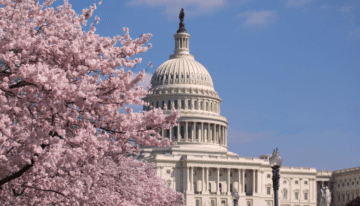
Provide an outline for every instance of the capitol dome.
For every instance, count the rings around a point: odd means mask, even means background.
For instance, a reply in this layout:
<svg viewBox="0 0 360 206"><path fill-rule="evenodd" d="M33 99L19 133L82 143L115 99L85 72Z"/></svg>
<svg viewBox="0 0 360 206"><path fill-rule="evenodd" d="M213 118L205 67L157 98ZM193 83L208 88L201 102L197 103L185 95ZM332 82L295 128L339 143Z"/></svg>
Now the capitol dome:
<svg viewBox="0 0 360 206"><path fill-rule="evenodd" d="M152 87L150 89L153 93L143 98L144 101L149 102L150 106L144 106L145 111L154 108L162 108L165 114L170 114L173 108L179 110L180 116L178 120L178 126L168 129L164 129L160 132L163 138L169 138L170 142L175 142L183 148L181 149L195 147L200 151L201 149L214 152L227 152L227 127L228 123L225 117L220 115L220 106L221 100L218 94L215 90L211 76L205 67L194 59L194 56L190 54L189 45L189 35L185 29L183 22L180 22L180 28L174 36L175 40L175 47L174 54L170 55L170 59L159 66L152 76L151 83Z"/></svg>

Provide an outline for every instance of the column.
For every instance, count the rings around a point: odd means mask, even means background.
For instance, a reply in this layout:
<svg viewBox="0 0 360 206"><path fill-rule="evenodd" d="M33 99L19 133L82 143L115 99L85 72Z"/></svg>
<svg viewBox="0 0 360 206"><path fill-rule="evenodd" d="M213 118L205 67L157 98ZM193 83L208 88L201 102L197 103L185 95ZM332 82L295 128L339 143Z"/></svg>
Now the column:
<svg viewBox="0 0 360 206"><path fill-rule="evenodd" d="M191 136L192 142L196 141L195 140L195 135L194 134L196 126L195 128L196 124L196 122L194 122L192 123Z"/></svg>
<svg viewBox="0 0 360 206"><path fill-rule="evenodd" d="M205 123L201 122L201 142L205 142L204 128L204 124Z"/></svg>
<svg viewBox="0 0 360 206"><path fill-rule="evenodd" d="M256 193L259 194L259 170L256 170Z"/></svg>
<svg viewBox="0 0 360 206"><path fill-rule="evenodd" d="M302 187L301 186L302 182L302 178L299 178L300 190L299 195L299 199L301 202L302 198L301 200L302 196Z"/></svg>
<svg viewBox="0 0 360 206"><path fill-rule="evenodd" d="M193 181L194 183L193 176L193 171L194 173L193 167L190 167L191 170L190 171L191 175L190 173L191 178L190 183L191 192L193 193L195 188L193 188Z"/></svg>
<svg viewBox="0 0 360 206"><path fill-rule="evenodd" d="M313 201L316 201L317 190L316 189L316 180L314 177L313 182Z"/></svg>
<svg viewBox="0 0 360 206"><path fill-rule="evenodd" d="M225 127L225 132L224 141L226 147L227 145L227 127Z"/></svg>
<svg viewBox="0 0 360 206"><path fill-rule="evenodd" d="M170 127L169 132L170 133L169 136L170 142L174 141L173 140L173 127Z"/></svg>
<svg viewBox="0 0 360 206"><path fill-rule="evenodd" d="M231 195L230 192L230 168L228 168L227 171L227 195Z"/></svg>
<svg viewBox="0 0 360 206"><path fill-rule="evenodd" d="M180 110L182 107L181 103L181 99L176 100L178 101L177 106L178 106L178 110ZM179 72L178 76L179 74L179 80L181 78L180 74L181 75ZM173 77L176 78L176 76ZM175 75L176 75L176 74L175 73Z"/></svg>
<svg viewBox="0 0 360 206"><path fill-rule="evenodd" d="M242 170L238 169L238 189L237 190L240 195L241 192L241 171Z"/></svg>
<svg viewBox="0 0 360 206"><path fill-rule="evenodd" d="M260 171L261 173L261 179L260 188L261 188L260 191L261 196L263 193L263 179L264 171Z"/></svg>
<svg viewBox="0 0 360 206"><path fill-rule="evenodd" d="M204 169L206 168L202 167L202 194L204 194L205 190L205 188L204 183L205 185L204 171Z"/></svg>
<svg viewBox="0 0 360 206"><path fill-rule="evenodd" d="M207 123L206 126L206 135L204 134L205 143L208 143L209 139L209 123Z"/></svg>
<svg viewBox="0 0 360 206"><path fill-rule="evenodd" d="M253 196L255 193L255 171L253 168L252 173L253 181L252 190Z"/></svg>
<svg viewBox="0 0 360 206"><path fill-rule="evenodd" d="M189 171L187 167L183 167L183 191L185 194L188 190L188 185L187 187L188 183Z"/></svg>
<svg viewBox="0 0 360 206"><path fill-rule="evenodd" d="M223 131L223 126L221 126L221 145L224 145L224 131L223 133L224 129Z"/></svg>
<svg viewBox="0 0 360 206"><path fill-rule="evenodd" d="M242 177L242 192L245 193L244 187L245 183L245 169L241 169Z"/></svg>
<svg viewBox="0 0 360 206"><path fill-rule="evenodd" d="M216 187L217 191L216 189L216 194L219 194L219 168L216 168L217 174L216 183Z"/></svg>
<svg viewBox="0 0 360 206"><path fill-rule="evenodd" d="M212 129L211 124L209 124L209 142L213 143L212 142L212 134L213 130Z"/></svg>
<svg viewBox="0 0 360 206"><path fill-rule="evenodd" d="M188 123L186 120L185 125L185 142L188 142Z"/></svg>
<svg viewBox="0 0 360 206"><path fill-rule="evenodd" d="M177 140L180 141L181 137L180 137L181 123L182 122L178 122L177 131Z"/></svg>
<svg viewBox="0 0 360 206"><path fill-rule="evenodd" d="M208 189L209 181L209 168L206 167L205 170L206 168L206 177L205 175L206 179L206 184L205 185L206 191L205 191L207 195L209 192L209 187Z"/></svg>
<svg viewBox="0 0 360 206"><path fill-rule="evenodd" d="M208 123L207 126L207 132L206 137L207 135L206 140L207 143L208 141L211 142L210 139L210 123Z"/></svg>
<svg viewBox="0 0 360 206"><path fill-rule="evenodd" d="M190 185L189 187L190 183L189 185L190 180L189 171L190 168L186 167L187 172L186 183L186 189L189 193L190 189Z"/></svg>
<svg viewBox="0 0 360 206"><path fill-rule="evenodd" d="M292 192L293 194L292 187L292 182L293 178L290 178L289 185L289 191L290 189L289 194L289 199L291 202L292 198Z"/></svg>

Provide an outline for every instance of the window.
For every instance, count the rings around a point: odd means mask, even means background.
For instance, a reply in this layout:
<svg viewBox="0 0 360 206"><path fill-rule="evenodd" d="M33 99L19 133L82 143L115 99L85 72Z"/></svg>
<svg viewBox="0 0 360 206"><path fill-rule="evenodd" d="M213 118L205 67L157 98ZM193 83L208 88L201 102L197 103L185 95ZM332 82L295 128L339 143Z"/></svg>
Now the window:
<svg viewBox="0 0 360 206"><path fill-rule="evenodd" d="M188 109L191 109L191 100L188 100Z"/></svg>
<svg viewBox="0 0 360 206"><path fill-rule="evenodd" d="M188 80L189 79L189 75L187 75Z"/></svg>
<svg viewBox="0 0 360 206"><path fill-rule="evenodd" d="M340 187L340 184L338 184L338 187Z"/></svg>
<svg viewBox="0 0 360 206"><path fill-rule="evenodd" d="M349 182L348 181L347 186L349 186Z"/></svg>
<svg viewBox="0 0 360 206"><path fill-rule="evenodd" d="M198 107L197 100L195 100L194 103L194 107L197 111Z"/></svg>
<svg viewBox="0 0 360 206"><path fill-rule="evenodd" d="M167 107L170 111L171 107L171 102L172 101L168 100L168 105Z"/></svg>
<svg viewBox="0 0 360 206"><path fill-rule="evenodd" d="M295 181L295 184L298 184L298 181Z"/></svg>
<svg viewBox="0 0 360 206"><path fill-rule="evenodd" d="M201 101L200 104L200 110L203 110L203 101Z"/></svg>
<svg viewBox="0 0 360 206"><path fill-rule="evenodd" d="M268 201L267 206L271 206L271 205Z"/></svg>
<svg viewBox="0 0 360 206"><path fill-rule="evenodd" d="M211 183L208 184L209 192L211 192Z"/></svg>
<svg viewBox="0 0 360 206"><path fill-rule="evenodd" d="M270 195L270 191L272 191L270 189L272 188L268 187L267 188L267 194Z"/></svg>
<svg viewBox="0 0 360 206"><path fill-rule="evenodd" d="M211 200L211 206L216 206L216 201L215 200Z"/></svg>
<svg viewBox="0 0 360 206"><path fill-rule="evenodd" d="M351 195L347 194L347 200L350 200L350 196Z"/></svg>
<svg viewBox="0 0 360 206"><path fill-rule="evenodd" d="M304 184L308 184L308 182L306 181L304 181Z"/></svg>
<svg viewBox="0 0 360 206"><path fill-rule="evenodd" d="M283 199L285 199L286 201L287 197L287 190L285 188L283 191Z"/></svg>
<svg viewBox="0 0 360 206"><path fill-rule="evenodd" d="M251 206L251 202L249 201L247 201L247 206Z"/></svg>
<svg viewBox="0 0 360 206"><path fill-rule="evenodd" d="M286 184L286 181L284 179L283 184Z"/></svg>
<svg viewBox="0 0 360 206"><path fill-rule="evenodd" d="M230 191L232 194L233 187L231 183L230 186Z"/></svg>
<svg viewBox="0 0 360 206"><path fill-rule="evenodd" d="M305 193L304 194L304 200L307 200L308 199L307 195L309 194Z"/></svg>
<svg viewBox="0 0 360 206"><path fill-rule="evenodd" d="M178 74L176 74L176 79L178 79Z"/></svg>
<svg viewBox="0 0 360 206"><path fill-rule="evenodd" d="M185 109L185 101L183 100L181 100L181 109Z"/></svg>
<svg viewBox="0 0 360 206"><path fill-rule="evenodd" d="M267 178L270 178L272 176L269 174L267 174Z"/></svg>
<svg viewBox="0 0 360 206"><path fill-rule="evenodd" d="M298 192L295 192L295 199L298 200Z"/></svg>
<svg viewBox="0 0 360 206"><path fill-rule="evenodd" d="M171 185L171 180L167 180L166 185L166 186L168 189Z"/></svg>
<svg viewBox="0 0 360 206"><path fill-rule="evenodd" d="M224 200L221 201L221 206L226 206L226 201Z"/></svg>
<svg viewBox="0 0 360 206"><path fill-rule="evenodd" d="M178 109L178 101L176 100L175 99L174 104L175 109Z"/></svg>
<svg viewBox="0 0 360 206"><path fill-rule="evenodd" d="M156 108L160 107L159 106L159 102L157 100L156 104Z"/></svg>
<svg viewBox="0 0 360 206"><path fill-rule="evenodd" d="M196 199L196 206L200 206L200 200L198 199Z"/></svg>
<svg viewBox="0 0 360 206"><path fill-rule="evenodd" d="M181 76L182 80L184 77L183 73Z"/></svg>
<svg viewBox="0 0 360 206"><path fill-rule="evenodd" d="M161 104L163 110L165 107L165 103L166 102L162 101L162 106Z"/></svg>
<svg viewBox="0 0 360 206"><path fill-rule="evenodd" d="M167 170L167 174L170 174L171 171L169 170Z"/></svg>
<svg viewBox="0 0 360 206"><path fill-rule="evenodd" d="M208 111L208 102L206 102L206 111Z"/></svg>
<svg viewBox="0 0 360 206"><path fill-rule="evenodd" d="M173 79L173 75L171 73L171 79Z"/></svg>
<svg viewBox="0 0 360 206"><path fill-rule="evenodd" d="M354 182L352 182L352 185L354 185Z"/></svg>

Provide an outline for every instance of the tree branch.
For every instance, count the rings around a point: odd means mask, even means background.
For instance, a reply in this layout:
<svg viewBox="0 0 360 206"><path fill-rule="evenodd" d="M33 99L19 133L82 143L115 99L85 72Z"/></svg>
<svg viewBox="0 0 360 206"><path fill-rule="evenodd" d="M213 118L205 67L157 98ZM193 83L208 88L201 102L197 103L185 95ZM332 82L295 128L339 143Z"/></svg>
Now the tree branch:
<svg viewBox="0 0 360 206"><path fill-rule="evenodd" d="M70 198L66 196L60 192L53 190L45 190L30 186L27 186L25 185L21 187L23 187L30 188L41 191L48 192L53 192L62 196L68 199Z"/></svg>
<svg viewBox="0 0 360 206"><path fill-rule="evenodd" d="M22 82L18 82L17 84L9 86L10 89L17 88L29 85L37 87L37 85L35 85L35 84L24 81L20 81Z"/></svg>
<svg viewBox="0 0 360 206"><path fill-rule="evenodd" d="M32 167L34 166L34 161L35 160L31 159L31 164L29 165L24 166L22 169L15 173L14 173L11 175L1 180L0 181L0 187L4 184L11 181L12 180L20 177L27 171Z"/></svg>

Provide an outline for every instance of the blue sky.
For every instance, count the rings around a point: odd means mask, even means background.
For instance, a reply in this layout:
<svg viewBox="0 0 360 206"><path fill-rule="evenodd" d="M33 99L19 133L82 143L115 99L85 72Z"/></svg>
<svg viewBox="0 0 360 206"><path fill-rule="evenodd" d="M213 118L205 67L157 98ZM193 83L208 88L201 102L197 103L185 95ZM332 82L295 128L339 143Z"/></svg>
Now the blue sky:
<svg viewBox="0 0 360 206"><path fill-rule="evenodd" d="M155 67L148 69L148 82L157 67L167 60L174 50L174 35L178 28L180 8L185 9L185 27L191 36L189 42L190 52L198 62L204 65L212 76L215 89L222 99L221 108L221 115L226 117L229 123L228 140L229 150L238 154L242 157L257 157L262 154L271 154L272 150L278 147L285 166L308 167L315 167L319 170L337 170L360 166L360 20L360 0L279 0L275 1L255 0L219 0L215 1L195 0L103 0L84 30L87 32L96 15L100 17L96 33L102 36L124 35L123 27L130 27L130 36L134 39L144 33L153 33L150 43L154 46L149 51L137 56L143 58L143 62L135 67L134 73L146 68L150 60ZM97 1L89 0L68 0L72 7L78 14ZM57 0L52 6L63 4L62 0ZM133 110L141 111L139 106Z"/></svg>

